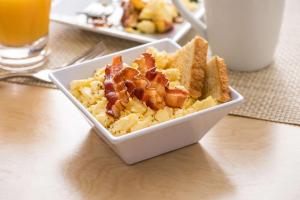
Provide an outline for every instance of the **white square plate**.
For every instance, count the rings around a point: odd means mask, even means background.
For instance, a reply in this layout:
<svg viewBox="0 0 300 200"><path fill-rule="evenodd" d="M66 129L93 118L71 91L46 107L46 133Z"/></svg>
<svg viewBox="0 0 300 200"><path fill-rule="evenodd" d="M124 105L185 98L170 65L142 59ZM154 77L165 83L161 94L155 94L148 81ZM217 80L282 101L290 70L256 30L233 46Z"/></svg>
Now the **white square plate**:
<svg viewBox="0 0 300 200"><path fill-rule="evenodd" d="M83 11L90 3L97 1L98 0L54 0L52 6L51 17L50 15L51 20L61 23L66 24L83 29L103 34L120 38L139 42L144 43L151 42L165 38L169 38L175 41L177 41L192 27L189 23L185 21L180 24L174 24L174 28L169 32L161 34L136 34L127 32L122 29L110 28L105 28L103 27L97 28L90 24L87 24L84 20L84 22L78 17L78 13ZM200 1L198 9L194 13L195 17L199 18L204 15L204 10L201 1Z"/></svg>
<svg viewBox="0 0 300 200"><path fill-rule="evenodd" d="M104 126L95 119L92 115L69 91L70 81L78 79L85 79L92 76L96 69L103 67L107 64L111 63L113 57L117 55L122 55L124 63L130 63L137 57L150 47L154 47L160 50L164 50L168 52L173 52L180 48L178 44L169 39L164 39L156 42L146 44L105 56L89 61L71 66L63 69L56 70L49 75L51 79L58 87L71 101L74 105L78 107L88 120L95 128L100 137L102 137L107 143L126 163L131 164L146 159L198 142L205 134L213 126L232 109L242 102L243 98L238 92L231 88L231 93L232 99L228 102L206 109L178 118L154 125L150 127L117 137L112 135Z"/></svg>

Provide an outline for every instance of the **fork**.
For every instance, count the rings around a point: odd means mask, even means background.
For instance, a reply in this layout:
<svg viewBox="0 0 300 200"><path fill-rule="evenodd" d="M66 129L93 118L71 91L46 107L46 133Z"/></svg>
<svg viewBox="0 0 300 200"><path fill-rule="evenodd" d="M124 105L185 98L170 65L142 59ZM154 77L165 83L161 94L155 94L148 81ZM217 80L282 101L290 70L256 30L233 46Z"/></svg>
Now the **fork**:
<svg viewBox="0 0 300 200"><path fill-rule="evenodd" d="M84 54L77 57L71 61L62 65L61 66L50 69L44 69L37 72L32 73L28 72L10 72L3 74L0 75L0 80L4 80L12 78L21 77L23 77L35 79L44 82L48 83L52 83L48 76L53 69L63 68L69 66L73 64L75 64L88 60L95 58L101 55L105 52L106 48L105 44L103 42L99 42L94 46L87 50Z"/></svg>

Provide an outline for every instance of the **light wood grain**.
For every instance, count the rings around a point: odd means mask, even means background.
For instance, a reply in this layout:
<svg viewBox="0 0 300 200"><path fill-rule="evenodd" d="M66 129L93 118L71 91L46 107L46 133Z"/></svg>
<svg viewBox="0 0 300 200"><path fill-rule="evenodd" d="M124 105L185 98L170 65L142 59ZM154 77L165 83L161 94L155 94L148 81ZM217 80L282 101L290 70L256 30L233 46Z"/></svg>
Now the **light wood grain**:
<svg viewBox="0 0 300 200"><path fill-rule="evenodd" d="M0 82L0 200L27 200L106 199L229 199L300 199L300 127L278 124L262 121L229 116L224 119L203 138L200 143L130 166L124 164L108 146L96 135L76 108L57 90L3 83Z"/></svg>

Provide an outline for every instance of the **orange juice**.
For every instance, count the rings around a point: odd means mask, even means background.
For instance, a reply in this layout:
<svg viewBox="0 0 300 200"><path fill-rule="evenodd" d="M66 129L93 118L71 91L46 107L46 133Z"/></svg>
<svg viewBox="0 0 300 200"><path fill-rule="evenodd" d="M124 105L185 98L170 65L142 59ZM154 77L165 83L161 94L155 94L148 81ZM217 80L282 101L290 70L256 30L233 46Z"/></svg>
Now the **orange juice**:
<svg viewBox="0 0 300 200"><path fill-rule="evenodd" d="M48 34L49 16L51 0L0 0L0 44L7 46L17 47L32 43L38 39Z"/></svg>

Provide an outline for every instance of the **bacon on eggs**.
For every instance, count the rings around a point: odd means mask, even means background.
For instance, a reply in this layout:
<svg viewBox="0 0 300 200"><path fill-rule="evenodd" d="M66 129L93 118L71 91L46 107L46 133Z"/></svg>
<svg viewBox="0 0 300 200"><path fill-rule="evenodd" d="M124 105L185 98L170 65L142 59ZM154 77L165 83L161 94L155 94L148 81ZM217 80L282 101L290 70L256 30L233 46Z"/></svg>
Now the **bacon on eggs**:
<svg viewBox="0 0 300 200"><path fill-rule="evenodd" d="M124 110L126 105L129 101L129 97L135 97L144 102L149 107L154 110L158 110L166 106L174 108L182 108L185 101L189 95L188 91L180 89L171 89L168 87L169 81L163 73L156 70L155 60L150 53L143 53L142 56L134 61L138 65L137 69L124 66L121 55L114 57L111 65L107 65L105 69L105 79L104 84L105 96L108 101L106 108L107 113L115 118L119 118L122 110Z"/></svg>

